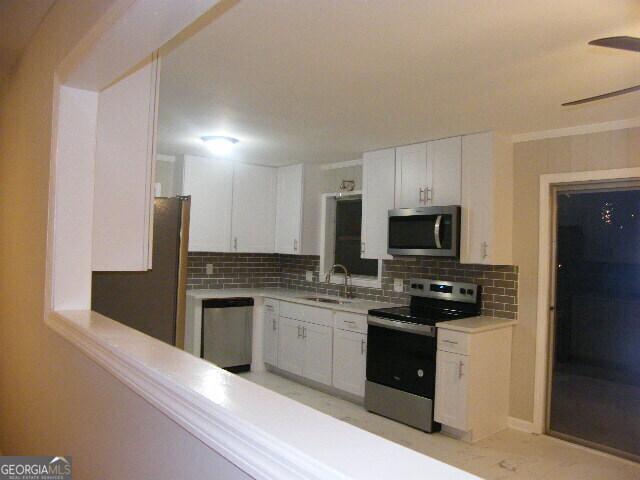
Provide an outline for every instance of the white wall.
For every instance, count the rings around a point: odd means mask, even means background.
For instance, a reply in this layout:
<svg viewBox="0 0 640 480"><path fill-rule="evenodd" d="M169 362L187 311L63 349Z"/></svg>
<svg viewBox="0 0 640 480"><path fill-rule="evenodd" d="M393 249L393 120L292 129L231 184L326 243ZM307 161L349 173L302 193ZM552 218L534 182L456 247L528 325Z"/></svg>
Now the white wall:
<svg viewBox="0 0 640 480"><path fill-rule="evenodd" d="M74 478L133 478L177 479L182 478L247 478L243 473L182 429L46 327L43 320L45 271L45 257L51 127L53 104L53 71L60 61L112 2L108 0L68 0L55 3L32 40L17 70L0 93L0 262L0 450L7 455L45 454L73 456Z"/></svg>

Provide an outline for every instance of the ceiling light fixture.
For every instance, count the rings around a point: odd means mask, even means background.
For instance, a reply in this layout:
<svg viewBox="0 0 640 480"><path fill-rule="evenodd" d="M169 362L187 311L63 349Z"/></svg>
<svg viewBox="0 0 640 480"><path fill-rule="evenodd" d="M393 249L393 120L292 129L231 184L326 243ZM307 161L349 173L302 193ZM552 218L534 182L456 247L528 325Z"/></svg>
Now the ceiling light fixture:
<svg viewBox="0 0 640 480"><path fill-rule="evenodd" d="M239 140L235 138L226 136L202 136L201 139L213 154L224 155L230 152L233 146L239 142Z"/></svg>

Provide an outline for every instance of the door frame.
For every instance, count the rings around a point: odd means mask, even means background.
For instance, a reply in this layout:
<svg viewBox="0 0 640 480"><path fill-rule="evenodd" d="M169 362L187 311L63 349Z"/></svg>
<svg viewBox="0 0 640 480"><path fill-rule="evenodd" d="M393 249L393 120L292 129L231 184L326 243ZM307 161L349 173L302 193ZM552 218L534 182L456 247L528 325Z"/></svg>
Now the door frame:
<svg viewBox="0 0 640 480"><path fill-rule="evenodd" d="M539 241L536 345L534 391L533 432L541 434L546 433L549 368L549 356L551 351L550 318L550 309L553 297L551 268L553 259L553 248L554 190L559 187L576 186L584 185L591 183L613 183L619 181L640 180L640 167L630 168L546 174L540 176L539 207Z"/></svg>

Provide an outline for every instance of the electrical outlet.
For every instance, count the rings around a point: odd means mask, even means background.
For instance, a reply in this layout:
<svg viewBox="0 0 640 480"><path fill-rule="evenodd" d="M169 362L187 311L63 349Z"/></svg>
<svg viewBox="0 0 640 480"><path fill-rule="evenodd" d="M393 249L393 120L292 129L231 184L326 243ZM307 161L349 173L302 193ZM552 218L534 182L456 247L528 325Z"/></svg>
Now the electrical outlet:
<svg viewBox="0 0 640 480"><path fill-rule="evenodd" d="M403 279L401 278L394 278L394 292L399 292L399 293L403 292Z"/></svg>
<svg viewBox="0 0 640 480"><path fill-rule="evenodd" d="M206 274L208 275L212 275L213 273L213 264L206 264L205 269L206 267Z"/></svg>
<svg viewBox="0 0 640 480"><path fill-rule="evenodd" d="M306 271L305 276L306 281L311 282L313 281L313 271Z"/></svg>

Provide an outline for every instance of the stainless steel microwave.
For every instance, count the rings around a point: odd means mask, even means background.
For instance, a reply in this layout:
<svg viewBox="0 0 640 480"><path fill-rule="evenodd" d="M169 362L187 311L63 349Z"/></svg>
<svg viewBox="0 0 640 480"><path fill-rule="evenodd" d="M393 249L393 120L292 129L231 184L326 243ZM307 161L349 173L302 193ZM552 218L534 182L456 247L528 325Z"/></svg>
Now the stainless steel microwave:
<svg viewBox="0 0 640 480"><path fill-rule="evenodd" d="M388 211L388 253L392 255L409 255L455 257L459 256L460 232L460 206L443 206L441 207L425 207L394 209Z"/></svg>

